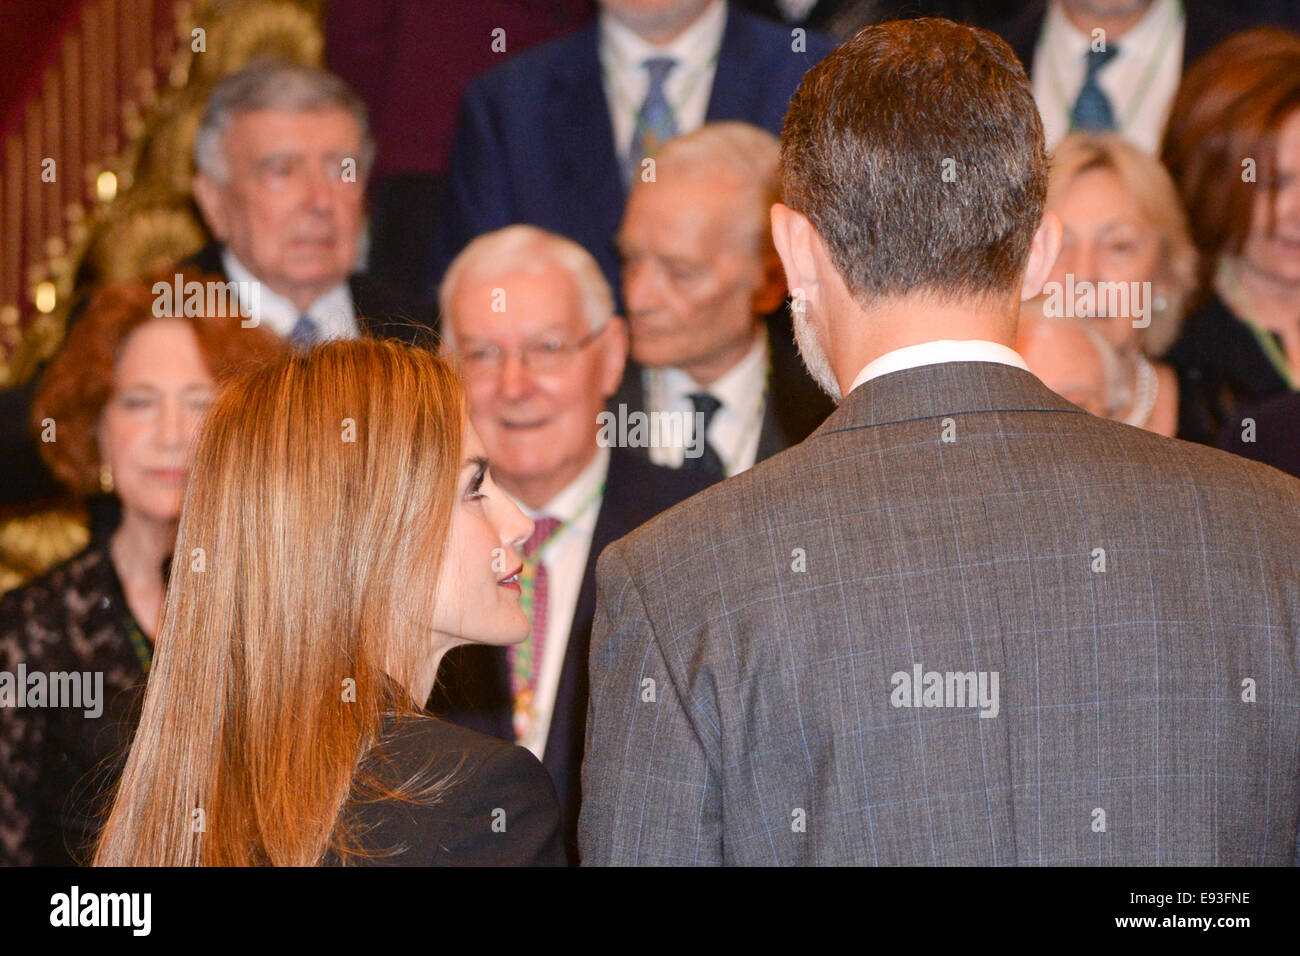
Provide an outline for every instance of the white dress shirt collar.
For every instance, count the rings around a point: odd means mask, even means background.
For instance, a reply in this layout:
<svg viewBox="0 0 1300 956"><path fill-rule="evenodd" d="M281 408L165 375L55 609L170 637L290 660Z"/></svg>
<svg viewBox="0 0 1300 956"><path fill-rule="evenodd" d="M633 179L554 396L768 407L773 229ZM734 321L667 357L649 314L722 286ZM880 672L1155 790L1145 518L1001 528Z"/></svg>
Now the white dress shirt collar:
<svg viewBox="0 0 1300 956"><path fill-rule="evenodd" d="M1097 75L1097 82L1110 101L1119 132L1150 154L1156 153L1174 93L1181 78L1185 21L1180 0L1155 0L1140 20L1120 37L1108 38L1120 51ZM1034 55L1032 83L1044 124L1047 147L1052 150L1069 131L1072 109L1086 77L1086 56L1092 44L1092 35L1082 32L1066 15L1060 2L1051 2L1048 7Z"/></svg>
<svg viewBox="0 0 1300 956"><path fill-rule="evenodd" d="M658 48L602 12L599 22L598 46L616 156L624 160L631 148L638 116L650 86L650 76L644 67L645 60L654 57L670 56L677 64L667 75L663 88L674 117L678 136L699 128L705 122L717 68L717 58L726 24L728 9L724 0L715 0L692 24L670 43Z"/></svg>
<svg viewBox="0 0 1300 956"><path fill-rule="evenodd" d="M277 334L288 337L298 320L301 311L287 298L275 292L264 282L260 282L237 258L227 245L222 251L222 263L229 280L236 282L238 287L245 283L257 283L259 300L252 314L259 324L264 324ZM317 325L321 339L358 337L359 331L355 308L348 283L344 281L315 300L306 311Z"/></svg>
<svg viewBox="0 0 1300 956"><path fill-rule="evenodd" d="M770 362L768 336L765 328L761 325L756 328L754 342L737 364L708 386L701 386L681 368L643 369L643 378L647 406L650 411L689 413L694 407L687 395L698 392L709 392L722 403L708 427L707 439L722 460L727 475L732 476L748 469L755 463L768 396L767 391ZM681 445L666 444L649 448L651 462L673 468L683 465L684 451Z"/></svg>
<svg viewBox="0 0 1300 956"><path fill-rule="evenodd" d="M896 372L927 365L954 362L987 362L1012 366L1028 371L1028 367L1021 356L1011 348L988 340L936 340L890 351L870 362L858 373L850 388L850 392L871 379Z"/></svg>
<svg viewBox="0 0 1300 956"><path fill-rule="evenodd" d="M584 528L590 533L600 508L597 492L607 476L610 457L609 447L597 445L595 456L573 480L541 508L533 509L520 502L519 507L533 520L544 516L556 518L563 522L572 522L571 528Z"/></svg>

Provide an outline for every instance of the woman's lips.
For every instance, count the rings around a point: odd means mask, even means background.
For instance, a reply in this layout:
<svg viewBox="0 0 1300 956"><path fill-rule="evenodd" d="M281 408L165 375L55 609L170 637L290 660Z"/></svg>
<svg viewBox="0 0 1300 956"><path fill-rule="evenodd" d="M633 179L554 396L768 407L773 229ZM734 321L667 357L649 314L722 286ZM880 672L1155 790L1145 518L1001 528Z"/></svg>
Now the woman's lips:
<svg viewBox="0 0 1300 956"><path fill-rule="evenodd" d="M171 483L180 483L184 481L186 474L185 469L148 469L147 474L154 480Z"/></svg>
<svg viewBox="0 0 1300 956"><path fill-rule="evenodd" d="M522 571L522 563L516 570L506 577L498 581L498 585L513 591L517 594L521 594L521 588L519 578Z"/></svg>

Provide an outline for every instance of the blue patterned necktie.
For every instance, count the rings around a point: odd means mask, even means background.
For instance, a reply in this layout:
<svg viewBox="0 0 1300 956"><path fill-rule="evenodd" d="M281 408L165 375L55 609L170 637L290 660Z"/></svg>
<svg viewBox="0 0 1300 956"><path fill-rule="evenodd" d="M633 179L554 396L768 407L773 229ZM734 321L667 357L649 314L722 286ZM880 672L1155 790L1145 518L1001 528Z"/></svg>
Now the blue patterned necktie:
<svg viewBox="0 0 1300 956"><path fill-rule="evenodd" d="M663 84L668 74L676 65L676 60L666 57L647 59L642 65L649 72L650 83L644 100L638 113L626 165L625 173L629 184L639 172L644 158L653 154L663 142L678 134L678 130L675 113L668 101Z"/></svg>
<svg viewBox="0 0 1300 956"><path fill-rule="evenodd" d="M309 315L304 312L299 317L289 335L290 342L297 348L309 348L316 342L319 336L319 328Z"/></svg>
<svg viewBox="0 0 1300 956"><path fill-rule="evenodd" d="M1117 128L1110 101L1097 82L1097 74L1119 51L1117 47L1109 45L1101 51L1090 49L1086 55L1086 78L1074 105L1071 116L1072 128L1096 132L1106 132Z"/></svg>
<svg viewBox="0 0 1300 956"><path fill-rule="evenodd" d="M694 439L702 443L702 454L697 457L684 456L683 467L689 470L697 471L709 477L720 480L726 477L725 468L716 450L707 439L707 431L712 419L723 403L708 391L686 395L692 401L696 415L702 415L702 419L695 419L701 424L697 435L692 434Z"/></svg>

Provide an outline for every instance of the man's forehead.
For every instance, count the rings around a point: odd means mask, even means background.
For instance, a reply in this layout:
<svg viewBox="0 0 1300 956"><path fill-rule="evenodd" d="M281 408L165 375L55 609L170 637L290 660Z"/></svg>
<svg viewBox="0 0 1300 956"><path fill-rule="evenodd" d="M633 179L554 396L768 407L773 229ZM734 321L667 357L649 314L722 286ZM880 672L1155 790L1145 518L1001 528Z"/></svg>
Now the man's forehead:
<svg viewBox="0 0 1300 956"><path fill-rule="evenodd" d="M685 246L712 243L728 234L737 218L738 203L742 201L741 190L722 178L712 184L703 178L691 177L677 182L671 180L639 185L634 192L619 230L617 240L622 245L640 241L647 241L680 251Z"/></svg>
<svg viewBox="0 0 1300 956"><path fill-rule="evenodd" d="M554 329L561 329L582 318L581 303L574 278L559 266L548 263L534 268L495 273L488 271L466 275L457 284L453 302L454 323L459 336L513 332L524 335Z"/></svg>
<svg viewBox="0 0 1300 956"><path fill-rule="evenodd" d="M267 109L243 111L232 117L228 139L238 139L242 148L264 148L287 152L306 152L312 149L330 148L336 145L351 146L360 142L360 126L350 112L340 108L325 108L311 111Z"/></svg>

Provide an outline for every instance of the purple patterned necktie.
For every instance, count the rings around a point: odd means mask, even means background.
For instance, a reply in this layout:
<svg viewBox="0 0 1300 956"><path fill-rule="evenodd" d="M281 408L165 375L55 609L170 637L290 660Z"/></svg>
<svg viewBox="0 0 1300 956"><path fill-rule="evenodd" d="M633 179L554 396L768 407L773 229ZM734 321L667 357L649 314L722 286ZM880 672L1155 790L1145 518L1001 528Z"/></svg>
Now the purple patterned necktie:
<svg viewBox="0 0 1300 956"><path fill-rule="evenodd" d="M548 605L548 579L546 567L536 558L542 547L555 533L562 523L558 518L546 516L536 519L534 531L522 547L524 559L521 577L521 606L532 623L531 634L522 643L508 647L514 710L514 727L517 741L527 736L535 719L535 695L537 679L541 664L546 632Z"/></svg>

